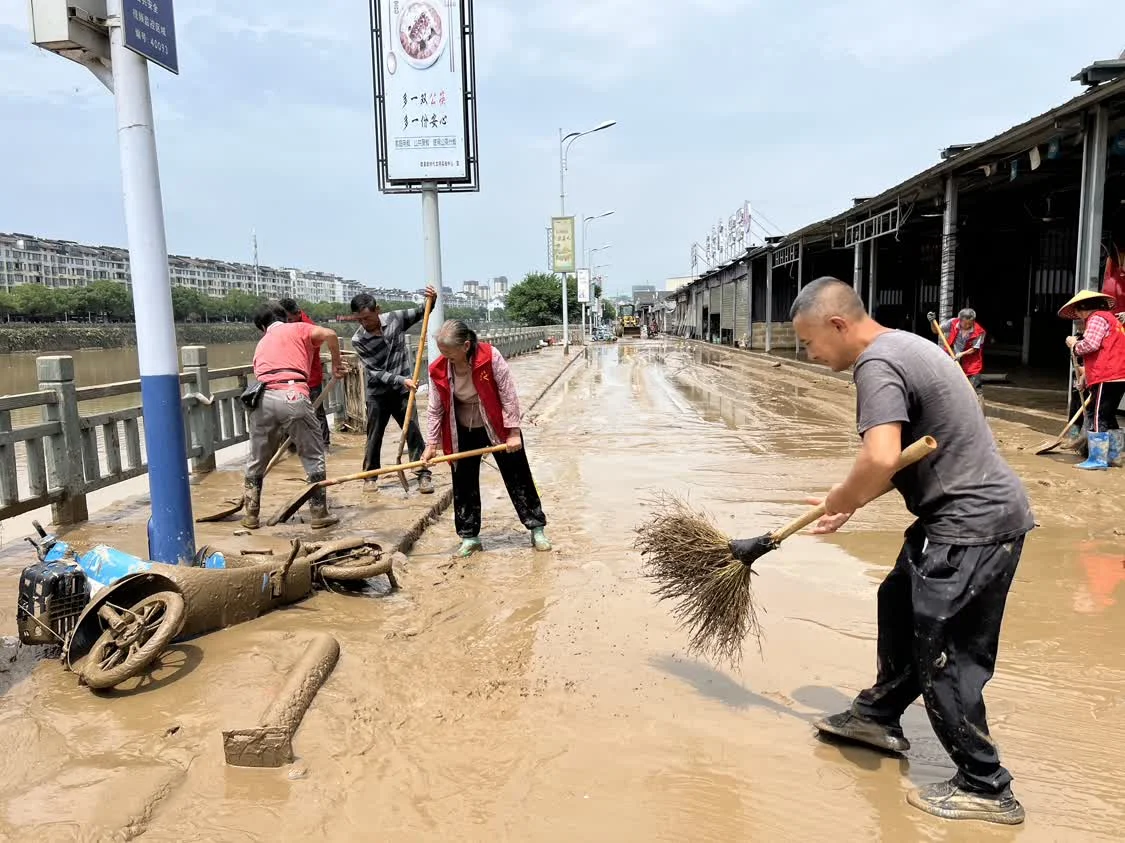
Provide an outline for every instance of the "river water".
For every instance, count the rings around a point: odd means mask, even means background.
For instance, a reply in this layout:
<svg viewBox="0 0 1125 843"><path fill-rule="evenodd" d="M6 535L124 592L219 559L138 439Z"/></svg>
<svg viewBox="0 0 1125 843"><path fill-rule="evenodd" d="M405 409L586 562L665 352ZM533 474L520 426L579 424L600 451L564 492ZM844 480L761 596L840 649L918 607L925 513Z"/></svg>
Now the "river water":
<svg viewBox="0 0 1125 843"><path fill-rule="evenodd" d="M65 353L74 358L75 379L78 386L89 386L135 379L139 377L137 348L131 347L115 349L84 349ZM38 388L36 361L38 357L51 355L49 351L0 354L0 396L34 391ZM252 341L208 346L209 367L220 368L247 364L251 361L255 345Z"/></svg>
<svg viewBox="0 0 1125 843"><path fill-rule="evenodd" d="M132 380L139 378L138 354L135 347L114 349L85 349L64 353L74 358L75 381L78 388ZM0 396L38 391L37 358L50 355L51 351L0 354ZM242 342L208 346L208 363L211 370L250 364L256 343ZM147 477L142 476L89 495L88 502L91 512L124 497L144 493L147 489ZM0 522L0 548L17 540L31 531L31 521L36 518L44 523L50 522L50 511L46 508ZM129 394L80 402L80 414L87 416L134 407L140 404L140 391ZM32 407L11 412L12 427L19 428L39 424L42 420L42 408ZM22 494L27 495L26 456L25 449L22 445L15 448L17 478ZM236 382L228 380L210 382L212 390L230 387ZM105 468L104 440L98 437L99 456ZM228 459L236 455L246 446L235 446L240 450L230 449L222 455ZM142 435L142 454L148 453L143 440L143 419L140 424ZM119 423L119 436L124 444L124 432Z"/></svg>

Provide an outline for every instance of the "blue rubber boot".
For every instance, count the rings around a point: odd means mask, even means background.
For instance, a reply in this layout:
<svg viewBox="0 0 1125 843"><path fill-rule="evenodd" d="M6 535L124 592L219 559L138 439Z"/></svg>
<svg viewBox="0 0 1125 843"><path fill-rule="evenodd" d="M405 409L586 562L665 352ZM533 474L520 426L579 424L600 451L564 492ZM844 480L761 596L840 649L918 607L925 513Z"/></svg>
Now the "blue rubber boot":
<svg viewBox="0 0 1125 843"><path fill-rule="evenodd" d="M1084 462L1077 464L1075 468L1087 470L1105 470L1109 467L1108 462L1110 443L1110 432L1089 432L1088 437L1088 458Z"/></svg>
<svg viewBox="0 0 1125 843"><path fill-rule="evenodd" d="M1114 430L1109 432L1109 444L1107 461L1110 467L1122 467L1123 463L1123 450L1125 450L1125 430Z"/></svg>

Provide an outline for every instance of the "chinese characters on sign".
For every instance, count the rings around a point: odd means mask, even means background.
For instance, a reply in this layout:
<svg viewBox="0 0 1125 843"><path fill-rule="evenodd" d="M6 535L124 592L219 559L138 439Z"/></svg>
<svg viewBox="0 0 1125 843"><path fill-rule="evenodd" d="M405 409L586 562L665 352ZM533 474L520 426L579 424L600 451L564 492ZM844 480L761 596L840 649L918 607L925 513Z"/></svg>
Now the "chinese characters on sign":
<svg viewBox="0 0 1125 843"><path fill-rule="evenodd" d="M470 178L466 124L465 45L462 0L372 0L376 30L375 55L383 98L377 120L386 145L386 174L388 182L443 181L464 181Z"/></svg>
<svg viewBox="0 0 1125 843"><path fill-rule="evenodd" d="M750 229L751 217L749 202L745 201L739 209L726 220L721 220L711 229L702 246L693 243L691 258L693 275L697 273L697 267L701 257L709 269L740 255L753 245Z"/></svg>
<svg viewBox="0 0 1125 843"><path fill-rule="evenodd" d="M553 272L566 273L575 272L575 218L572 216L552 218L553 268Z"/></svg>
<svg viewBox="0 0 1125 843"><path fill-rule="evenodd" d="M172 0L122 0L122 32L125 47L173 73L179 74Z"/></svg>
<svg viewBox="0 0 1125 843"><path fill-rule="evenodd" d="M577 301L580 303L590 303L591 282L589 269L578 269L576 274L577 286Z"/></svg>

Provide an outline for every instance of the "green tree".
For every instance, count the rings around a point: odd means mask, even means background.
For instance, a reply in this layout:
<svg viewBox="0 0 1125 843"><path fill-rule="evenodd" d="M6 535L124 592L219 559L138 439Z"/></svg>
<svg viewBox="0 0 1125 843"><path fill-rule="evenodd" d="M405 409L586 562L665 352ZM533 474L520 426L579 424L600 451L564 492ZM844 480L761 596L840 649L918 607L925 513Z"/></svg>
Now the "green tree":
<svg viewBox="0 0 1125 843"><path fill-rule="evenodd" d="M39 284L24 284L13 288L12 295L16 311L23 317L35 320L52 320L61 314L59 299L55 292Z"/></svg>
<svg viewBox="0 0 1125 843"><path fill-rule="evenodd" d="M224 297L224 315L232 321L246 322L250 320L256 307L264 301L264 297L250 294L239 290L233 290Z"/></svg>
<svg viewBox="0 0 1125 843"><path fill-rule="evenodd" d="M527 274L523 280L510 289L506 301L506 313L512 320L529 325L539 325L560 324L562 316L562 285L560 277L552 273L531 272ZM572 316L578 312L577 291L576 279L570 278L568 282L568 315Z"/></svg>
<svg viewBox="0 0 1125 843"><path fill-rule="evenodd" d="M210 297L202 295L197 291L187 287L173 286L171 292L173 313L175 321L188 321L206 318L206 306L203 300Z"/></svg>
<svg viewBox="0 0 1125 843"><path fill-rule="evenodd" d="M125 284L114 281L100 280L89 285L86 289L86 308L93 315L104 316L114 321L132 321L134 314L132 296Z"/></svg>

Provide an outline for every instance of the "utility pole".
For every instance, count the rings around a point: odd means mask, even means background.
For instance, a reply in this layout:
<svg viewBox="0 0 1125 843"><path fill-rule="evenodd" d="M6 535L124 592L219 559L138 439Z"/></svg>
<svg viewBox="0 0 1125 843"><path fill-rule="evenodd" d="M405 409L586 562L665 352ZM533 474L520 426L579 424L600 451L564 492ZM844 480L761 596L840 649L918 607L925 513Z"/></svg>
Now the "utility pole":
<svg viewBox="0 0 1125 843"><path fill-rule="evenodd" d="M254 287L255 295L261 295L258 244L256 234L256 229L252 229L252 241L254 269L254 278L255 276Z"/></svg>

